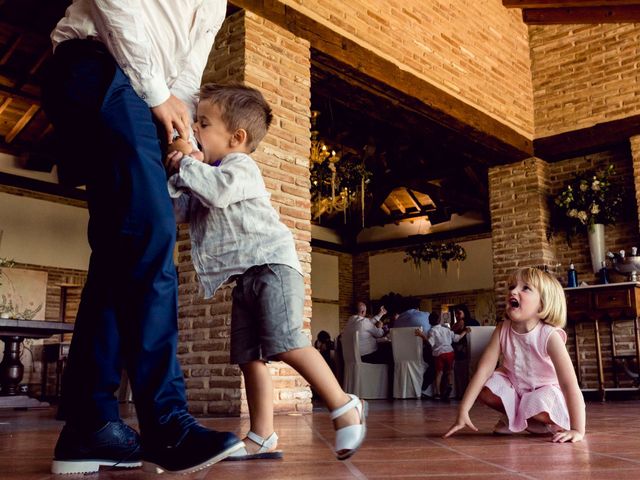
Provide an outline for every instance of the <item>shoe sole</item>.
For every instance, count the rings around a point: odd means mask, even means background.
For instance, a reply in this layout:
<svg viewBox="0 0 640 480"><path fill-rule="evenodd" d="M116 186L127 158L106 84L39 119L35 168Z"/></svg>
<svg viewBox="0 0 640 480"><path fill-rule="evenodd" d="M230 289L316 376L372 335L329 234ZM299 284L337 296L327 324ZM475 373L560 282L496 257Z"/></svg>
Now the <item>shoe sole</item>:
<svg viewBox="0 0 640 480"><path fill-rule="evenodd" d="M143 460L142 465L142 471L149 473L161 474L165 473L185 475L205 469L223 460L236 451L244 447L246 445L241 441L226 450L198 465L182 470L169 470L159 465Z"/></svg>
<svg viewBox="0 0 640 480"><path fill-rule="evenodd" d="M53 460L51 468L51 473L57 475L97 473L101 466L130 469L140 467L143 463L139 461L135 462L119 462L111 460L97 459L90 460Z"/></svg>

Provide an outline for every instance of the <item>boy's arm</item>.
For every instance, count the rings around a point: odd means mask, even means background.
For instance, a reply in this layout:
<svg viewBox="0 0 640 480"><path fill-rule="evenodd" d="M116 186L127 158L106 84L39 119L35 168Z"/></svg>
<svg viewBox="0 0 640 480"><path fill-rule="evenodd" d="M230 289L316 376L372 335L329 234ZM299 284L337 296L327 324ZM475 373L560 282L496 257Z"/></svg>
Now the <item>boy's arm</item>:
<svg viewBox="0 0 640 480"><path fill-rule="evenodd" d="M189 222L190 202L190 196L187 192L183 191L176 191L169 183L170 196L172 197L173 209L176 221L177 224Z"/></svg>
<svg viewBox="0 0 640 480"><path fill-rule="evenodd" d="M269 195L265 187L257 165L246 155L236 155L224 161L220 166L216 167L204 163L187 156L182 158L178 172L170 178L170 182L176 190L186 189L204 205L210 208L225 208L229 205L240 201Z"/></svg>

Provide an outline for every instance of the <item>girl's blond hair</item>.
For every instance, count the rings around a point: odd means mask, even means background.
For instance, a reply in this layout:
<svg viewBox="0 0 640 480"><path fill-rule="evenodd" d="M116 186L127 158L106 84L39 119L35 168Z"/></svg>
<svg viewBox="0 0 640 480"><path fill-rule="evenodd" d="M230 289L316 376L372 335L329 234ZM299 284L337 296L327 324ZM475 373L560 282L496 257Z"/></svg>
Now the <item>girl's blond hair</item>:
<svg viewBox="0 0 640 480"><path fill-rule="evenodd" d="M540 318L546 323L550 325L562 328L566 325L567 310L565 293L559 281L552 275L537 268L526 267L519 269L511 274L508 281L508 285L514 285L519 280L535 288L540 293L541 303Z"/></svg>

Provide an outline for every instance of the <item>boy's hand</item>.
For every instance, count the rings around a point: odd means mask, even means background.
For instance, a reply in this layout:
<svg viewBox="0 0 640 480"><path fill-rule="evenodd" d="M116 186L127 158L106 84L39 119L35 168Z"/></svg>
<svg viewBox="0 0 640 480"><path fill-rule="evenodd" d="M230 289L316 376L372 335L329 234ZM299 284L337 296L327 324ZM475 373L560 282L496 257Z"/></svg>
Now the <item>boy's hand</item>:
<svg viewBox="0 0 640 480"><path fill-rule="evenodd" d="M443 437L443 438L447 438L452 435L459 430L463 429L465 426L470 428L475 431L479 431L473 424L469 416L468 412L459 412L456 421Z"/></svg>
<svg viewBox="0 0 640 480"><path fill-rule="evenodd" d="M179 171L181 161L184 156L182 152L176 150L169 153L166 158L165 162L165 166L166 170L170 176Z"/></svg>

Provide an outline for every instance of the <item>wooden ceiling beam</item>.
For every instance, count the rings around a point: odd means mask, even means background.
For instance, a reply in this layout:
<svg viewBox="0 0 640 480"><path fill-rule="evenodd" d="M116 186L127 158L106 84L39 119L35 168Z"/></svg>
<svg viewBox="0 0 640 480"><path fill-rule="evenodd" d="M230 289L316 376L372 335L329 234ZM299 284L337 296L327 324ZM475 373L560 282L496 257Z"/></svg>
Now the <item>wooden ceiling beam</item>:
<svg viewBox="0 0 640 480"><path fill-rule="evenodd" d="M39 105L34 105L32 104L25 114L16 122L10 131L6 134L4 139L7 144L10 144L36 114L40 107Z"/></svg>
<svg viewBox="0 0 640 480"><path fill-rule="evenodd" d="M520 9L537 8L541 9L548 8L586 7L604 7L625 6L640 5L640 1L636 0L552 0L503 0L503 5L508 8L522 8Z"/></svg>
<svg viewBox="0 0 640 480"><path fill-rule="evenodd" d="M523 20L526 24L533 25L560 24L592 24L615 23L631 23L640 22L640 3L633 6L607 7L565 8L548 9L550 8L526 9L523 10Z"/></svg>

